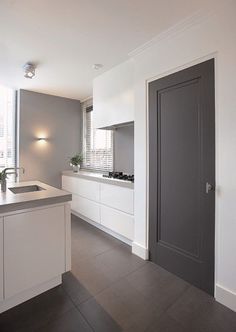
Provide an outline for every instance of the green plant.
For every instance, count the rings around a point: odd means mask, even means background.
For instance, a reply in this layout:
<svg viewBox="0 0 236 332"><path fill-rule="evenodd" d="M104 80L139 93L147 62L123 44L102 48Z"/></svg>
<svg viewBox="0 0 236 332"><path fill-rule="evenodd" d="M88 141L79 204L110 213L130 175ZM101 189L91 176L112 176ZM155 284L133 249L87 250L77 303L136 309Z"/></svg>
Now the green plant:
<svg viewBox="0 0 236 332"><path fill-rule="evenodd" d="M70 158L70 163L72 166L76 166L80 165L83 161L83 156L80 152L79 154L77 154L74 156Z"/></svg>
<svg viewBox="0 0 236 332"><path fill-rule="evenodd" d="M6 173L4 172L0 172L0 182L5 179L6 179Z"/></svg>

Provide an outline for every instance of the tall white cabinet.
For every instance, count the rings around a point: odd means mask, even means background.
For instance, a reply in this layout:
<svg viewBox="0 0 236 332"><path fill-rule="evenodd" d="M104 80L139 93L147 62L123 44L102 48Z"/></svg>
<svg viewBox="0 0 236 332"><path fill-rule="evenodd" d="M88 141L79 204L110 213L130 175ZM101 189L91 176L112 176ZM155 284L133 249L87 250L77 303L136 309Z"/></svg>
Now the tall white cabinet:
<svg viewBox="0 0 236 332"><path fill-rule="evenodd" d="M93 82L93 105L94 127L97 128L106 128L134 121L134 73L133 62L132 60L128 60L95 78Z"/></svg>

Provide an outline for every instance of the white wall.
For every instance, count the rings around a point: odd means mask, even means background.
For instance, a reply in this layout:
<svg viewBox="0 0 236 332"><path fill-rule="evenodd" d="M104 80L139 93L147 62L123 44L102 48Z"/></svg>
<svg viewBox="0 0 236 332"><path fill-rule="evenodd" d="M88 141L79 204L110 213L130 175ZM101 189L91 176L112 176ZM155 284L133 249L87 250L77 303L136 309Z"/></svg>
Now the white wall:
<svg viewBox="0 0 236 332"><path fill-rule="evenodd" d="M236 22L235 18L236 8L236 1L225 1L223 7L217 10L209 16L201 17L194 17L159 37L154 43L137 54L133 55L135 70L135 203L135 239L132 251L145 258L147 254L148 242L148 207L147 200L148 185L147 126L147 82L203 61L212 57L216 57L216 181L217 185L216 198L216 298L221 302L236 310L236 187L236 54Z"/></svg>

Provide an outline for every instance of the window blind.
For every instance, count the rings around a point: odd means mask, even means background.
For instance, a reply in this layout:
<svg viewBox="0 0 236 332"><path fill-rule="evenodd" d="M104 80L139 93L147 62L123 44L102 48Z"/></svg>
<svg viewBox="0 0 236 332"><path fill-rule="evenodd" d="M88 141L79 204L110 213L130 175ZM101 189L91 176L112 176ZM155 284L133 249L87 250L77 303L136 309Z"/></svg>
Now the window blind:
<svg viewBox="0 0 236 332"><path fill-rule="evenodd" d="M15 117L16 111L15 113L16 96L14 90L0 85L0 168L2 169L6 167L14 167L16 163L15 142Z"/></svg>
<svg viewBox="0 0 236 332"><path fill-rule="evenodd" d="M113 171L113 130L107 130L95 129L93 126L93 106L88 107L84 108L83 124L84 134L84 157L83 166L84 168L99 171Z"/></svg>

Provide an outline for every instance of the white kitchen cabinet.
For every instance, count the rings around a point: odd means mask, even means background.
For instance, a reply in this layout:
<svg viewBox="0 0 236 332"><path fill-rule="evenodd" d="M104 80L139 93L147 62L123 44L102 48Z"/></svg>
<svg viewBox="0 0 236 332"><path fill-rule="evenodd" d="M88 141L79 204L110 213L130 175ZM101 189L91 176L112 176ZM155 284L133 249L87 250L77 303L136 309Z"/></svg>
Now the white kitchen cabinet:
<svg viewBox="0 0 236 332"><path fill-rule="evenodd" d="M77 191L78 183L77 178L74 177L62 176L62 189L67 191L71 193L77 193Z"/></svg>
<svg viewBox="0 0 236 332"><path fill-rule="evenodd" d="M3 257L3 218L0 218L0 301L4 300L3 299L4 290L3 289L3 260L4 262Z"/></svg>
<svg viewBox="0 0 236 332"><path fill-rule="evenodd" d="M75 195L77 194L72 194L72 198L71 209L76 212L95 222L100 223L100 205L97 203L91 200L85 198L81 196Z"/></svg>
<svg viewBox="0 0 236 332"><path fill-rule="evenodd" d="M99 183L94 181L90 181L85 179L73 177L66 176L62 176L62 188L72 193L94 201L99 201Z"/></svg>
<svg viewBox="0 0 236 332"><path fill-rule="evenodd" d="M121 187L108 184L101 184L100 201L103 204L127 213L132 214L134 213L134 190L129 188Z"/></svg>
<svg viewBox="0 0 236 332"><path fill-rule="evenodd" d="M65 262L65 215L64 206L56 206L52 207L16 214L4 217L4 272L5 300L28 289L32 288L58 276L65 272L66 267Z"/></svg>
<svg viewBox="0 0 236 332"><path fill-rule="evenodd" d="M133 216L114 209L105 206L101 206L101 224L111 230L125 237L130 240L133 240L134 236L134 218Z"/></svg>
<svg viewBox="0 0 236 332"><path fill-rule="evenodd" d="M118 185L111 184L90 180L83 179L76 175L70 176L62 175L62 188L72 193L71 211L82 217L85 217L85 220L94 222L94 225L108 232L110 231L114 232L113 236L121 235L120 239L125 238L125 240L133 240L134 236L134 192L133 188L129 188Z"/></svg>
<svg viewBox="0 0 236 332"><path fill-rule="evenodd" d="M95 78L93 82L93 110L94 128L105 128L116 125L134 121L134 83L133 79L134 69L132 60L128 60Z"/></svg>

